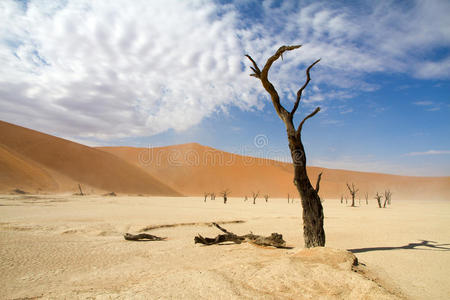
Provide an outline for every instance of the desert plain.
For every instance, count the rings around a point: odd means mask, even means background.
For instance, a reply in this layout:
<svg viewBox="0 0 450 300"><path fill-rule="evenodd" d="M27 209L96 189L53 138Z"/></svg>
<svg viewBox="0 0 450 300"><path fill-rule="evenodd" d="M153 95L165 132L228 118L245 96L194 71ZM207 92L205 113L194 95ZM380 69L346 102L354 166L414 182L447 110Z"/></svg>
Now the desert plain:
<svg viewBox="0 0 450 300"><path fill-rule="evenodd" d="M162 197L128 196L109 197L92 195L84 196L59 194L55 195L0 195L0 290L2 299L69 299L76 298L101 299L289 299L448 299L450 292L450 201L412 201L395 199L385 210L378 208L375 199L352 208L336 199L325 199L324 205L327 248L304 249L301 225L301 208L298 198L289 204L284 198L257 199L256 204L241 197L231 197L225 205L220 197L204 202L203 197ZM281 233L287 244L285 249L257 246L249 243L206 246L194 243L194 235L214 237L221 232L210 225L217 221L226 229L240 235L251 232L262 235L269 235L273 232ZM134 233L143 232L168 238L164 241L127 241L122 237L125 232ZM359 262L355 267L354 254Z"/></svg>

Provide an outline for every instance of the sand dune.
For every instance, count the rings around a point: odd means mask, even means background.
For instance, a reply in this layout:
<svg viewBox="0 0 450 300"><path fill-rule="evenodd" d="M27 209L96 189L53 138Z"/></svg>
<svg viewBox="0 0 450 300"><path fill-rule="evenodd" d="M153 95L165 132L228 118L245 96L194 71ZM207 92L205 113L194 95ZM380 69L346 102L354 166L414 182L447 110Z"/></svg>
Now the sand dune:
<svg viewBox="0 0 450 300"><path fill-rule="evenodd" d="M78 182L90 193L100 193L112 191L119 193L161 195L200 195L206 192L219 192L225 189L231 190L231 195L242 197L246 195L250 197L252 192L260 191L260 198L265 194L275 197L286 197L288 193L298 199L298 193L292 183L293 177L293 168L291 164L270 160L238 155L203 146L195 143L156 148L106 147L93 148L4 122L0 122L0 191L6 192L18 188L31 192L76 192ZM424 200L433 199L450 199L450 177L414 177L308 167L311 180L315 184L318 173L323 172L320 194L322 198L338 198L342 195L347 195L346 182L355 182L360 190L362 199L364 192L368 192L371 199L376 192L382 192L388 188L394 193L394 199Z"/></svg>
<svg viewBox="0 0 450 300"><path fill-rule="evenodd" d="M268 194L273 197L286 197L288 192L298 198L298 193L292 183L293 177L293 168L291 164L270 160L236 155L194 143L166 147L150 148L116 147L101 147L97 149L111 153L135 165L143 168L149 173L186 195L200 195L206 192L218 192L225 189L230 189L233 196L251 196L252 191L260 191L261 195ZM323 172L320 195L324 198L339 198L342 194L347 195L346 182L356 182L362 194L367 191L372 199L375 192L383 192L387 187L393 192L396 199L417 199L421 200L436 199L450 199L450 177L414 177L330 169L314 167L308 167L308 172L314 185L319 172Z"/></svg>
<svg viewBox="0 0 450 300"><path fill-rule="evenodd" d="M140 168L128 163L117 157L103 151L11 124L0 121L0 190L8 191L14 188L19 188L30 192L45 191L55 192L76 191L78 182L82 184L88 192L94 190L95 192L112 191L123 193L158 195L181 195L173 189L170 188Z"/></svg>

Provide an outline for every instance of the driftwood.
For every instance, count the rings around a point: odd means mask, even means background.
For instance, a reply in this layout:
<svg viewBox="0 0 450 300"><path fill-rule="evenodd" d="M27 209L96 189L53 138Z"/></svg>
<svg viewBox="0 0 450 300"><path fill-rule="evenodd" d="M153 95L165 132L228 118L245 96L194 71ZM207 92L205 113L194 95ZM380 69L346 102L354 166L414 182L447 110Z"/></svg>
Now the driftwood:
<svg viewBox="0 0 450 300"><path fill-rule="evenodd" d="M166 239L166 237L159 237L154 235L143 233L135 235L129 233L125 233L124 235L124 239L126 240L133 241L140 241L144 240L149 241L161 241Z"/></svg>
<svg viewBox="0 0 450 300"><path fill-rule="evenodd" d="M194 243L200 243L206 245L211 245L218 244L226 242L233 242L237 244L240 244L244 242L248 242L263 246L272 246L278 248L286 248L286 243L283 239L282 235L277 233L272 233L270 236L266 237L252 234L252 233L240 236L228 231L216 223L211 223L215 226L220 230L225 233L219 235L214 238L210 238L204 237L199 234L194 238Z"/></svg>

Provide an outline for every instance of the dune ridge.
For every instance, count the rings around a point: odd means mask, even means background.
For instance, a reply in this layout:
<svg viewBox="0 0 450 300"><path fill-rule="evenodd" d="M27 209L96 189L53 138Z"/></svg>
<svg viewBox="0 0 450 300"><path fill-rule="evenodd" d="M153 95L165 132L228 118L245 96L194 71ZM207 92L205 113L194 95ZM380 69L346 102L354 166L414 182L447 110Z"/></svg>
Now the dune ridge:
<svg viewBox="0 0 450 300"><path fill-rule="evenodd" d="M122 147L97 147L99 149L115 155L131 163L144 169L150 174L170 185L186 195L201 195L205 192L214 192L218 194L221 190L230 189L232 196L242 197L246 195L250 198L252 192L260 191L260 197L267 193L272 197L287 197L288 192L292 196L298 198L298 193L293 183L293 164L278 161L233 154L195 143L179 145L150 148ZM368 192L371 200L376 192L382 192L388 188L392 191L396 199L422 200L433 199L441 200L450 198L450 177L424 177L404 176L323 168L311 166L307 168L311 181L315 185L319 172L323 172L320 191L321 198L338 198L342 195L347 195L346 183L354 182L360 190L361 201L365 201L363 192Z"/></svg>
<svg viewBox="0 0 450 300"><path fill-rule="evenodd" d="M100 150L8 123L0 120L0 190L4 192L15 188L19 188L31 192L73 192L78 190L77 186L79 182L87 192L94 192L113 191L121 193L179 196L177 191L167 186L143 170L113 155Z"/></svg>

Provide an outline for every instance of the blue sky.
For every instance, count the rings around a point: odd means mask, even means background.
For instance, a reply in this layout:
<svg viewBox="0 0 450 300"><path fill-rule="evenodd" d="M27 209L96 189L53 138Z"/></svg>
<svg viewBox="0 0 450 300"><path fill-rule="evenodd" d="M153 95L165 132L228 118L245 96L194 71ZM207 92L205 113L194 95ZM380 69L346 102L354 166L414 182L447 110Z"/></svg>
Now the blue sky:
<svg viewBox="0 0 450 300"><path fill-rule="evenodd" d="M297 121L320 105L322 110L303 127L303 138L307 152L308 165L409 175L450 176L450 2L446 1L126 1L81 1L1 1L0 6L0 99L0 119L90 145L155 146L195 142L235 153L289 160L285 131L259 81L250 75L249 63L243 55L250 54L261 66L282 44L303 44L301 48L288 53L271 68L270 77L281 96L283 105L292 107L294 95L305 79L305 68L319 57L323 60L311 71L312 80L307 89L298 112ZM255 140L263 143L263 147L255 147Z"/></svg>

